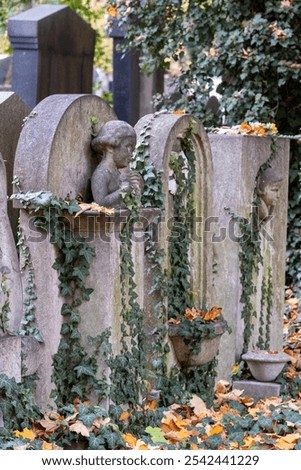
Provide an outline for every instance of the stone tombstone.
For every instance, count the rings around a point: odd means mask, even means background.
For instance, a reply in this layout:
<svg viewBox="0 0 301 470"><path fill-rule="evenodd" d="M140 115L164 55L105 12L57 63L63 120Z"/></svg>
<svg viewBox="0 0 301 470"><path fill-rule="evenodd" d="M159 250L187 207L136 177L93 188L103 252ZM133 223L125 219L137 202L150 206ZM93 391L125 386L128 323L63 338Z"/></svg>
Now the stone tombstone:
<svg viewBox="0 0 301 470"><path fill-rule="evenodd" d="M17 336L21 324L23 308L21 278L18 258L14 239L7 211L6 169L3 159L0 153L0 314L1 318L0 331L0 373L4 373L10 377L14 377L19 382L21 378L21 339Z"/></svg>
<svg viewBox="0 0 301 470"><path fill-rule="evenodd" d="M0 92L0 125L1 129L0 136L0 151L2 154L5 163L7 179L7 195L10 196L13 191L13 187L12 183L13 179L13 172L15 153L24 118L30 113L30 109L14 92ZM13 209L11 201L8 201L8 214L14 234L16 237L18 216L18 210Z"/></svg>
<svg viewBox="0 0 301 470"><path fill-rule="evenodd" d="M7 54L0 54L0 91L11 91L11 85L12 59L11 55Z"/></svg>
<svg viewBox="0 0 301 470"><path fill-rule="evenodd" d="M95 41L95 31L78 15L68 7L60 5L50 5L44 4L27 10L9 19L8 26L8 33L13 49L12 89L32 108L39 102L49 95L61 93L92 93L93 64Z"/></svg>
<svg viewBox="0 0 301 470"><path fill-rule="evenodd" d="M164 92L164 75L162 71L156 71L152 74L148 76L140 72L139 65L139 54L136 50L124 53L119 49L124 43L124 33L117 20L115 20L110 31L110 37L113 38L113 93L114 109L119 119L124 120L133 125L137 122L139 118L154 111L152 101L155 94Z"/></svg>
<svg viewBox="0 0 301 470"><path fill-rule="evenodd" d="M269 349L282 351L285 273L287 216L288 198L289 139L277 138L279 146L275 157L271 163L272 168L264 172L256 184L256 178L260 167L267 161L271 154L270 147L271 142L269 138L254 136L209 134L212 153L214 182L212 189L214 199L213 216L211 228L216 274L212 290L215 300L223 309L224 314L232 329L232 335L223 335L220 348L221 353L218 368L220 377L229 377L234 363L239 362L243 351L245 324L241 317L242 307L241 298L242 288L240 278L241 274L239 257L240 249L239 241L240 231L237 223L230 216L229 212L248 219L252 210L255 190L260 200L258 215L261 222L260 231L260 251L264 262L259 265L259 273L254 275L254 283L256 291L251 300L257 317L252 319L253 332L249 342L249 350L258 349L258 340L261 335L259 327L263 328L263 341L268 339L267 327L269 330L270 342ZM272 317L268 320L267 305L264 305L263 280L267 281L268 276L271 276L271 291L269 296L273 303L269 306Z"/></svg>
<svg viewBox="0 0 301 470"><path fill-rule="evenodd" d="M91 120L95 121L96 131L100 128L101 124L116 117L111 107L95 95L53 95L46 98L34 108L30 118L26 122L21 133L16 152L14 172L19 178L22 191L51 191L55 197L65 198L69 195L73 199L80 193L86 198L87 190L87 184L97 163L96 158L91 148ZM61 309L64 300L59 294L59 283L57 273L52 267L57 255L56 245L50 242L47 236L36 229L31 222L32 214L21 208L20 213L20 221L30 253L35 275L35 290L37 297L35 303L36 321L37 327L44 340L40 347L41 365L38 369L37 399L41 406L46 406L49 400L49 394L54 386L51 382L52 364L52 358L57 350L60 340L60 331L62 322ZM96 261L95 269L104 270L103 275L110 286L110 279L106 270L110 264L111 260L101 258ZM27 286L24 273L23 287ZM110 244L107 244L107 252L110 253Z"/></svg>
<svg viewBox="0 0 301 470"><path fill-rule="evenodd" d="M191 277L195 306L210 308L215 300L211 295L212 271L212 249L206 228L206 221L212 212L212 163L211 152L208 137L200 121L189 115L159 114L155 117L148 115L140 119L135 127L139 141L144 140L141 133L146 125L151 122L151 127L149 131L149 147L150 157L155 167L162 177L164 201L164 214L159 224L159 246L168 252L168 238L170 234L170 222L173 216L173 201L172 190L170 186L170 173L169 160L172 153L180 151L180 140L188 129L193 119L195 130L192 140L195 156L195 175L194 192L195 210L194 231L189 251L189 258L191 269ZM153 341L152 336L154 329L153 306L156 302L156 294L150 294L154 272L147 265L147 259L145 259L146 270L145 289L146 296L145 317L145 327L150 343ZM168 263L167 256L165 256L164 268L168 270ZM176 359L172 358L171 366Z"/></svg>

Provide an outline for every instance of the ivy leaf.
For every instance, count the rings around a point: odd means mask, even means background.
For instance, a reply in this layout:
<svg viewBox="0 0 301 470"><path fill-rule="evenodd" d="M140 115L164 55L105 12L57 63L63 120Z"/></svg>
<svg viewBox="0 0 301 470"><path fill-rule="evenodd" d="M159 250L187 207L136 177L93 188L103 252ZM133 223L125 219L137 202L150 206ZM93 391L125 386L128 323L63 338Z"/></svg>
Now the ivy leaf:
<svg viewBox="0 0 301 470"><path fill-rule="evenodd" d="M83 365L78 365L80 366L77 366L73 369L77 372L77 376L80 378L82 376L89 376L94 377L95 375L95 374L92 369L88 367Z"/></svg>
<svg viewBox="0 0 301 470"><path fill-rule="evenodd" d="M0 390L2 389L6 390L7 394L11 396L12 392L16 387L16 383L14 378L12 378L10 379L7 375L3 374L1 374L0 377Z"/></svg>
<svg viewBox="0 0 301 470"><path fill-rule="evenodd" d="M155 444L158 443L166 443L170 442L168 441L164 438L164 433L161 428L148 426L148 427L145 429L146 433L150 434L152 442Z"/></svg>
<svg viewBox="0 0 301 470"><path fill-rule="evenodd" d="M92 450L101 450L105 449L104 444L104 438L101 436L96 436L92 433L90 433L89 438L89 449Z"/></svg>

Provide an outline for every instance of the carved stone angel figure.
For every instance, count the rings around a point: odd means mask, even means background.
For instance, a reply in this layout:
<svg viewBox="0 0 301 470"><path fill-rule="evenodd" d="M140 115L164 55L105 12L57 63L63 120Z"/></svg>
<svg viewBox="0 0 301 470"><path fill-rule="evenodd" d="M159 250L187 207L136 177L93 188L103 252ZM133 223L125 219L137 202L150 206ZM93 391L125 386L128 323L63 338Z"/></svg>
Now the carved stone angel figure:
<svg viewBox="0 0 301 470"><path fill-rule="evenodd" d="M114 120L103 124L98 133L91 143L92 148L96 153L100 161L92 176L91 183L92 194L94 202L102 206L110 208L124 208L125 204L121 195L122 192L128 194L133 190L140 199L143 188L143 180L140 174L129 169L129 164L136 142L136 133L133 127L123 121Z"/></svg>

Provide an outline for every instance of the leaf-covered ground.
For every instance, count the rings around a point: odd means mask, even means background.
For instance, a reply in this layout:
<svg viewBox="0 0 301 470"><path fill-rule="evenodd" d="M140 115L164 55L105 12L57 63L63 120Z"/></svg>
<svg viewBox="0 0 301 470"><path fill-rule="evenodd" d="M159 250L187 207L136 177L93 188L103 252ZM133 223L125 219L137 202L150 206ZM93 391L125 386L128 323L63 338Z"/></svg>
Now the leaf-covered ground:
<svg viewBox="0 0 301 470"><path fill-rule="evenodd" d="M2 439L1 447L13 449L68 449L72 448L91 449L134 449L138 450L151 449L232 449L256 449L301 450L301 316L298 307L298 301L289 290L287 296L287 308L284 319L284 351L291 356L292 361L279 379L286 394L281 396L257 401L250 397L243 396L242 392L231 388L230 383L224 380L217 383L213 408L208 408L202 399L195 395L186 404L176 403L167 408L158 408L155 401L148 402L142 407L134 410L120 407L113 407L108 414L103 408L87 403L76 402L58 412L50 411L44 415L42 419L33 419L30 426L14 432L14 438ZM238 365L234 369L237 374L240 369Z"/></svg>

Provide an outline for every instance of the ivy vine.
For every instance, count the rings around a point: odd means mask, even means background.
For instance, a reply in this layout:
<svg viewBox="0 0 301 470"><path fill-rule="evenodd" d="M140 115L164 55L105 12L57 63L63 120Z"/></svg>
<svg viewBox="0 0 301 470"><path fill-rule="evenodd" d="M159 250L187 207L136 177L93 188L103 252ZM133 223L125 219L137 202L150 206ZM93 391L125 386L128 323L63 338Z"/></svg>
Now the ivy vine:
<svg viewBox="0 0 301 470"><path fill-rule="evenodd" d="M0 289L3 295L3 301L0 314L0 328L4 334L8 332L8 328L9 314L11 310L10 307L10 290L7 286L7 277L5 271L2 267L0 273L1 277L0 282Z"/></svg>

